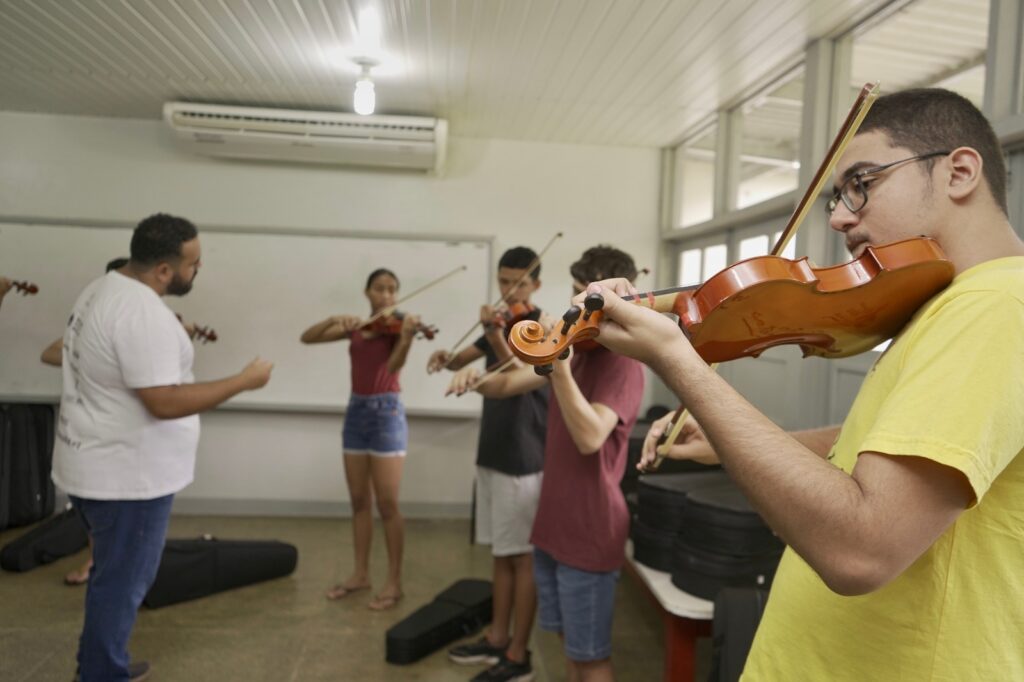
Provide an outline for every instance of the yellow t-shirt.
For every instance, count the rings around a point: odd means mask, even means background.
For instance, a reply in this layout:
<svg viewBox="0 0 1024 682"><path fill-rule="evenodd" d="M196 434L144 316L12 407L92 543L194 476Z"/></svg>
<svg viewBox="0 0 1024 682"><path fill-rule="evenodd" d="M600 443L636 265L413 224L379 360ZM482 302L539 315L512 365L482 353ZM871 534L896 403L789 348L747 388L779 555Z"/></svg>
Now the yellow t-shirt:
<svg viewBox="0 0 1024 682"><path fill-rule="evenodd" d="M986 262L961 273L948 288L923 307L868 374L828 459L850 474L861 451L925 457L963 472L977 499L935 543L897 579L871 594L849 598L834 594L793 550L785 551L742 679L751 681L894 680L1024 680L1024 455L1024 369L1024 257L1012 257Z"/></svg>

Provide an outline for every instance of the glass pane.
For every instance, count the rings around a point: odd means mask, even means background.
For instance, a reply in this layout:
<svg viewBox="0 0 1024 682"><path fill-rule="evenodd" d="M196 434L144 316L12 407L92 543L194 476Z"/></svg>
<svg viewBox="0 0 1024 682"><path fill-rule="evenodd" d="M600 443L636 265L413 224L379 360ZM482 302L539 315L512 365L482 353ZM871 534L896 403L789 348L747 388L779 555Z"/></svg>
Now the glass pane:
<svg viewBox="0 0 1024 682"><path fill-rule="evenodd" d="M790 240L781 254L778 255L792 260L796 258L796 239L795 234ZM772 240L772 249L781 237L782 231L774 233Z"/></svg>
<svg viewBox="0 0 1024 682"><path fill-rule="evenodd" d="M701 280L705 281L726 267L727 249L725 243L704 248L703 276Z"/></svg>
<svg viewBox="0 0 1024 682"><path fill-rule="evenodd" d="M715 170L717 135L717 127L713 125L710 129L676 148L675 167L675 193L674 202L677 225L684 227L707 221L713 217L714 176Z"/></svg>
<svg viewBox="0 0 1024 682"><path fill-rule="evenodd" d="M759 235L741 240L739 247L739 260L743 260L754 257L768 254L770 249L767 235Z"/></svg>
<svg viewBox="0 0 1024 682"><path fill-rule="evenodd" d="M691 249L682 252L680 256L679 275L679 286L689 286L701 283L701 257L702 253L701 249Z"/></svg>
<svg viewBox="0 0 1024 682"><path fill-rule="evenodd" d="M878 79L882 73L883 94L913 87L944 87L962 94L980 107L983 99L986 49L988 36L989 0L916 0L861 31L853 40L851 83L854 94L866 82Z"/></svg>
<svg viewBox="0 0 1024 682"><path fill-rule="evenodd" d="M799 157L799 143L804 85L803 68L799 68L789 79L743 104L739 123L742 130L739 179L736 201L737 208L743 208L791 191L798 187Z"/></svg>

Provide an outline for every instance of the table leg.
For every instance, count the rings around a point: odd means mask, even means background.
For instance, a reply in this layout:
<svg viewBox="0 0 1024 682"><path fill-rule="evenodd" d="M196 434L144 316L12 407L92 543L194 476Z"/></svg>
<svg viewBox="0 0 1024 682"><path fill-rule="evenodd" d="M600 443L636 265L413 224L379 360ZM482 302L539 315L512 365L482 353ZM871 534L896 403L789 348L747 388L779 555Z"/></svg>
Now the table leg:
<svg viewBox="0 0 1024 682"><path fill-rule="evenodd" d="M664 616L665 648L665 659L664 678L665 682L693 682L695 673L695 663L696 641L698 637L710 635L711 621L695 620L674 615L666 612Z"/></svg>

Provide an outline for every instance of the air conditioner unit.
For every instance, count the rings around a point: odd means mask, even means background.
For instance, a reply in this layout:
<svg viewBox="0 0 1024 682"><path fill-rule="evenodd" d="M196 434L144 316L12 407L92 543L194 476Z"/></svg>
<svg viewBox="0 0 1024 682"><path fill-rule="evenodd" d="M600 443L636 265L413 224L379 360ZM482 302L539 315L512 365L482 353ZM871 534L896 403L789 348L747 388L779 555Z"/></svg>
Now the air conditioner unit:
<svg viewBox="0 0 1024 682"><path fill-rule="evenodd" d="M354 114L168 102L164 106L164 118L181 144L194 153L232 158L349 165L380 168L408 169L441 172L446 158L447 121L437 118L396 116L364 116Z"/></svg>

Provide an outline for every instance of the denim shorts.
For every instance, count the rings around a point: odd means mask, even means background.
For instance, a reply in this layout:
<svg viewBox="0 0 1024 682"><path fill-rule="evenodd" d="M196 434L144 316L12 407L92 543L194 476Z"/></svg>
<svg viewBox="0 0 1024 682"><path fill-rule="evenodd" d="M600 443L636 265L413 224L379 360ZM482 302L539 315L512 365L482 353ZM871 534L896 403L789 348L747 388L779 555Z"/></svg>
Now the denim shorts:
<svg viewBox="0 0 1024 682"><path fill-rule="evenodd" d="M579 662L599 661L610 657L615 591L620 571L592 572L577 569L561 563L542 550L534 548L534 570L538 599L539 625L544 630L563 634L565 654L571 660Z"/></svg>
<svg viewBox="0 0 1024 682"><path fill-rule="evenodd" d="M352 394L346 411L342 434L343 452L347 454L365 454L375 456L404 456L407 448L408 432L404 406L398 393L385 393L373 395L362 395Z"/></svg>

